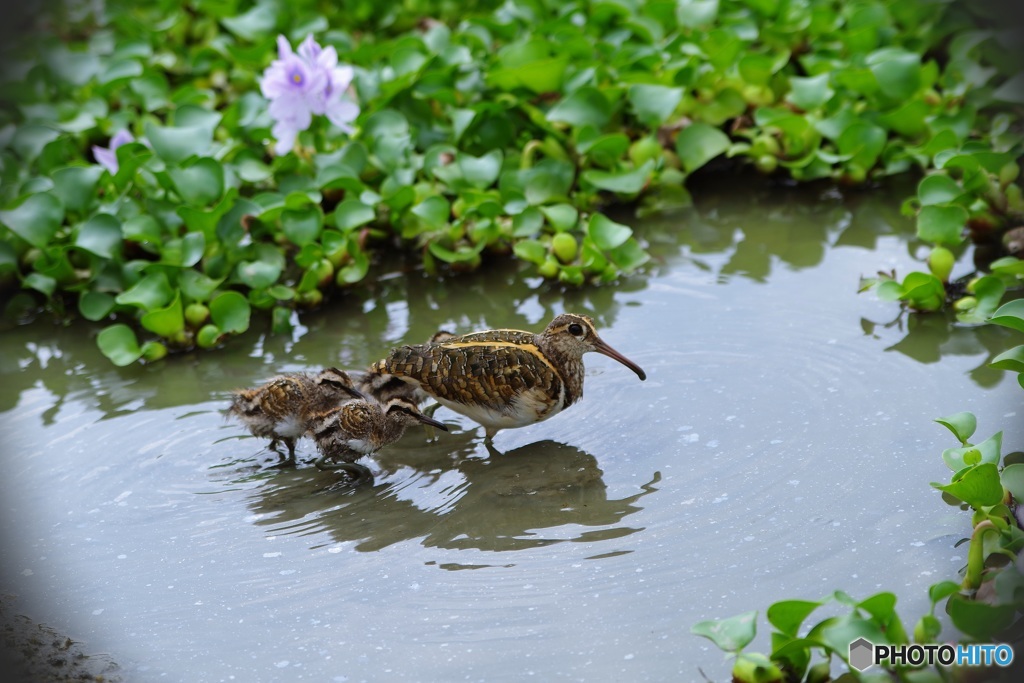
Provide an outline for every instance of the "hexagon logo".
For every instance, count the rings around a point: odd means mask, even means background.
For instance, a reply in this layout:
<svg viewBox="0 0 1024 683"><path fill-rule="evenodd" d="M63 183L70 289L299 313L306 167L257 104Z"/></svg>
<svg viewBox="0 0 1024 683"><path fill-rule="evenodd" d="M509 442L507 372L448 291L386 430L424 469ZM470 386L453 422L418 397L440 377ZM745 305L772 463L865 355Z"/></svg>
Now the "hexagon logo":
<svg viewBox="0 0 1024 683"><path fill-rule="evenodd" d="M874 664L874 648L871 642L862 637L850 643L849 648L849 662L852 667L859 671L863 671Z"/></svg>

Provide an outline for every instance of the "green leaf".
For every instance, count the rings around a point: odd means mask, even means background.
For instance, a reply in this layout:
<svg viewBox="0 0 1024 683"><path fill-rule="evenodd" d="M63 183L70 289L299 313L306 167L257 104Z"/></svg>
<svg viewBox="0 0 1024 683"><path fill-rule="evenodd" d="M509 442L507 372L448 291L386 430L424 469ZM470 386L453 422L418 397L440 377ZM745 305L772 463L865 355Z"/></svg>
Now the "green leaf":
<svg viewBox="0 0 1024 683"><path fill-rule="evenodd" d="M1003 491L1000 481L998 469L996 463L981 463L964 471L960 478L947 485L932 485L937 488L976 508L998 504L1002 499Z"/></svg>
<svg viewBox="0 0 1024 683"><path fill-rule="evenodd" d="M953 594L947 604L947 610L953 622L954 626L962 632L978 640L985 642L992 642L995 637L1013 623L1016 612L1016 607L1013 603L1000 605L991 605L981 601L970 599L958 594Z"/></svg>
<svg viewBox="0 0 1024 683"><path fill-rule="evenodd" d="M566 123L572 126L579 127L590 125L598 129L603 128L610 120L612 113L611 106L600 89L590 86L585 86L575 91L555 105L548 113L546 117L548 121Z"/></svg>
<svg viewBox="0 0 1024 683"><path fill-rule="evenodd" d="M977 445L969 445L958 448L947 449L943 452L942 457L947 466L955 472L959 472L971 464L980 463L998 464L1000 457L1002 438L1002 432L999 432Z"/></svg>
<svg viewBox="0 0 1024 683"><path fill-rule="evenodd" d="M96 186L104 168L95 164L91 166L76 166L61 168L54 171L51 176L54 183L54 193L61 201L67 210L84 214L96 200Z"/></svg>
<svg viewBox="0 0 1024 683"><path fill-rule="evenodd" d="M282 230L287 238L296 245L303 246L314 242L321 232L323 225L323 216L319 206L312 206L296 210L290 209L283 211L280 218ZM226 328L220 326L222 330Z"/></svg>
<svg viewBox="0 0 1024 683"><path fill-rule="evenodd" d="M554 204L556 205L543 206L539 209L555 231L559 232L571 230L576 227L578 219L578 212L576 208L569 204Z"/></svg>
<svg viewBox="0 0 1024 683"><path fill-rule="evenodd" d="M988 322L1024 332L1024 299L1017 299L1002 305L993 315Z"/></svg>
<svg viewBox="0 0 1024 683"><path fill-rule="evenodd" d="M960 412L948 416L935 419L936 422L948 428L961 443L966 443L975 432L977 425L975 416L969 412Z"/></svg>
<svg viewBox="0 0 1024 683"><path fill-rule="evenodd" d="M720 130L712 126L701 123L694 123L679 132L676 142L676 148L678 156L686 172L691 173L706 164L707 162L725 152L731 144L728 136Z"/></svg>
<svg viewBox="0 0 1024 683"><path fill-rule="evenodd" d="M575 180L576 169L574 165L569 163L550 159L546 159L524 172L525 180L525 197L528 203L535 206L545 204L554 199L564 200L568 195Z"/></svg>
<svg viewBox="0 0 1024 683"><path fill-rule="evenodd" d="M171 164L177 164L192 156L201 155L209 151L212 144L213 130L204 126L180 127L166 127L147 121L145 125L146 136L152 146L153 150L161 159Z"/></svg>
<svg viewBox="0 0 1024 683"><path fill-rule="evenodd" d="M654 128L665 122L675 111L682 100L683 88L658 85L639 84L631 86L628 92L628 98L638 119L647 126Z"/></svg>
<svg viewBox="0 0 1024 683"><path fill-rule="evenodd" d="M223 282L223 278L216 279L211 278L196 270L189 268L181 271L178 278L178 285L183 294L191 301L203 302L207 301L219 285Z"/></svg>
<svg viewBox="0 0 1024 683"><path fill-rule="evenodd" d="M539 241L530 239L525 239L516 242L513 247L513 252L518 258L532 263L539 264L545 261L548 253L548 247Z"/></svg>
<svg viewBox="0 0 1024 683"><path fill-rule="evenodd" d="M787 97L794 105L806 111L814 110L823 106L836 93L830 86L830 74L826 72L814 77L802 77L794 76L789 79L791 91Z"/></svg>
<svg viewBox="0 0 1024 683"><path fill-rule="evenodd" d="M336 208L334 216L335 220L335 225L345 233L365 224L369 223L377 217L374 208L365 204L358 200L348 199L339 204Z"/></svg>
<svg viewBox="0 0 1024 683"><path fill-rule="evenodd" d="M94 291L83 291L79 298L78 306L80 312L85 319L95 322L105 318L111 311L115 304L115 300L113 296L104 292Z"/></svg>
<svg viewBox="0 0 1024 683"><path fill-rule="evenodd" d="M52 297L57 287L57 279L39 272L33 272L25 276L23 283L25 287L33 289L43 294L48 298Z"/></svg>
<svg viewBox="0 0 1024 683"><path fill-rule="evenodd" d="M676 18L680 25L690 28L695 28L711 24L717 18L719 7L719 0L678 0L676 4Z"/></svg>
<svg viewBox="0 0 1024 683"><path fill-rule="evenodd" d="M632 195L639 193L647 184L654 166L654 162L649 160L640 167L632 170L609 172L591 169L583 172L582 179L599 189L621 194Z"/></svg>
<svg viewBox="0 0 1024 683"><path fill-rule="evenodd" d="M691 627L691 633L708 638L721 649L728 652L738 652L751 642L756 634L756 611L750 611L727 619L703 621Z"/></svg>
<svg viewBox="0 0 1024 683"><path fill-rule="evenodd" d="M351 254L351 261L341 268L337 274L336 279L339 284L352 284L360 281L365 277L369 269L369 258L362 250Z"/></svg>
<svg viewBox="0 0 1024 683"><path fill-rule="evenodd" d="M501 150L493 150L478 158L465 153L460 153L457 158L457 163L462 172L463 178L472 186L479 189L484 189L492 185L497 179L501 170L503 155Z"/></svg>
<svg viewBox="0 0 1024 683"><path fill-rule="evenodd" d="M1020 463L1016 463L1005 466L1000 475L1000 479L1002 484L1012 495L1018 504L1024 503L1024 464Z"/></svg>
<svg viewBox="0 0 1024 683"><path fill-rule="evenodd" d="M812 612L824 603L800 600L788 600L774 603L768 609L766 614L768 621L782 633L791 637L796 637L800 626Z"/></svg>
<svg viewBox="0 0 1024 683"><path fill-rule="evenodd" d="M920 55L898 48L883 48L868 55L866 62L869 68L877 80L881 92L894 101L900 101L907 100L915 94L921 83L921 66Z"/></svg>
<svg viewBox="0 0 1024 683"><path fill-rule="evenodd" d="M531 237L537 235L542 229L544 221L544 214L536 207L530 206L513 217L513 237Z"/></svg>
<svg viewBox="0 0 1024 683"><path fill-rule="evenodd" d="M445 198L435 195L427 198L423 201L413 207L409 212L419 218L431 229L441 229L448 225L451 209L449 202Z"/></svg>
<svg viewBox="0 0 1024 683"><path fill-rule="evenodd" d="M939 173L929 175L922 179L918 186L918 198L922 206L945 205L953 202L965 193L958 183L946 174Z"/></svg>
<svg viewBox="0 0 1024 683"><path fill-rule="evenodd" d="M250 321L251 310L250 305L245 296L235 291L225 291L213 298L209 305L211 317L214 324L224 333L241 333L248 329Z"/></svg>
<svg viewBox="0 0 1024 683"><path fill-rule="evenodd" d="M182 237L169 240L163 244L160 250L161 256L160 263L178 267L190 268L200 261L205 251L205 235L201 232L193 231L187 233Z"/></svg>
<svg viewBox="0 0 1024 683"><path fill-rule="evenodd" d="M116 296L116 302L120 305L133 305L148 311L163 307L170 301L174 293L164 272L157 272L147 275L130 288Z"/></svg>
<svg viewBox="0 0 1024 683"><path fill-rule="evenodd" d="M56 234L64 220L64 206L57 197L49 193L32 194L14 209L0 212L0 222L7 226L10 230L34 246L40 248L47 246Z"/></svg>
<svg viewBox="0 0 1024 683"><path fill-rule="evenodd" d="M225 28L235 35L248 41L255 41L261 38L268 37L274 33L277 27L277 4L272 2L260 2L244 13L234 16L223 17L219 20Z"/></svg>
<svg viewBox="0 0 1024 683"><path fill-rule="evenodd" d="M1024 344L1008 350L1000 354L991 361L990 365L999 369L1013 372L1024 373Z"/></svg>
<svg viewBox="0 0 1024 683"><path fill-rule="evenodd" d="M614 222L602 214L596 213L591 216L587 228L587 232L590 238L599 249L606 250L611 250L625 243L631 236L633 232L630 227Z"/></svg>
<svg viewBox="0 0 1024 683"><path fill-rule="evenodd" d="M122 241L121 225L117 218L109 214L96 214L79 228L75 237L74 245L100 257L108 259L113 259L119 254Z"/></svg>
<svg viewBox="0 0 1024 683"><path fill-rule="evenodd" d="M619 246L607 252L609 258L621 271L630 272L647 262L651 257L647 254L634 238L630 238Z"/></svg>
<svg viewBox="0 0 1024 683"><path fill-rule="evenodd" d="M117 366L121 367L129 365L137 361L142 355L135 333L131 328L123 324L116 324L102 329L97 338L97 344L101 353Z"/></svg>
<svg viewBox="0 0 1024 683"><path fill-rule="evenodd" d="M220 163L210 157L203 157L184 167L168 169L168 173L179 195L186 204L194 206L204 207L220 200L224 193L225 187L224 170Z"/></svg>
<svg viewBox="0 0 1024 683"><path fill-rule="evenodd" d="M184 318L184 312L180 292L176 291L173 300L167 307L150 311L143 316L140 324L146 329L165 338L170 338L184 330L185 323Z"/></svg>
<svg viewBox="0 0 1024 683"><path fill-rule="evenodd" d="M917 217L917 236L921 239L934 244L940 244L946 246L956 246L963 242L962 234L968 218L967 212L962 206L947 204L945 205L931 205L923 207Z"/></svg>

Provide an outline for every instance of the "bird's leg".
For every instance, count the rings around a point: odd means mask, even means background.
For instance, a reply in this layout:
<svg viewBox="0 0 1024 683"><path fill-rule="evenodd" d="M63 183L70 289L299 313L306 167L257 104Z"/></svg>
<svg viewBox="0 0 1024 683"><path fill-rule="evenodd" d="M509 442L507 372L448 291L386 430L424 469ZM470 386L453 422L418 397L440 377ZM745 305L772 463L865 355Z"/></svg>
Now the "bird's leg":
<svg viewBox="0 0 1024 683"><path fill-rule="evenodd" d="M314 464L318 469L326 471L343 471L348 477L353 485L360 485L364 483L373 481L373 477L371 471L365 466L352 462L345 461L333 463L329 461L329 457L325 455L317 459Z"/></svg>
<svg viewBox="0 0 1024 683"><path fill-rule="evenodd" d="M294 467L296 463L295 452L295 439L284 438L282 439L273 439L269 448L279 455L282 459L272 467ZM288 449L288 454L284 455L279 449L279 442L283 440Z"/></svg>

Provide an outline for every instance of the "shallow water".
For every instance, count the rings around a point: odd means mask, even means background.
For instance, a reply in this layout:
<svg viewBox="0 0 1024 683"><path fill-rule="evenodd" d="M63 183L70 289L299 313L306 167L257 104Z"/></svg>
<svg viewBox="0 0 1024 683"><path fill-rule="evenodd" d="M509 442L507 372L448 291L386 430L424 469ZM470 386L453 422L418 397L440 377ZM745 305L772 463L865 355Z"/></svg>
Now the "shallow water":
<svg viewBox="0 0 1024 683"><path fill-rule="evenodd" d="M517 273L515 264L495 263L486 272L436 281L414 272L387 276L308 315L288 338L252 332L216 352L175 356L153 366L114 369L95 350L92 327L35 322L0 334L3 584L25 612L119 661L128 680L253 681L466 680L671 680L728 679L728 665L716 648L688 631L698 621L759 609L765 648L764 608L783 598L817 599L840 587L856 597L893 589L909 627L927 607L927 585L954 576L966 558L954 545L970 522L927 485L949 475L939 456L953 438L931 419L965 409L979 414L979 437L1003 428L1005 450L1021 449L1020 388L984 363L1010 344L1003 329L949 328L935 316L907 316L857 289L859 276L890 267L906 273L919 246L897 208L908 188L844 195L822 188L700 189L696 209L634 223L656 258L646 273L605 288L566 292ZM499 434L491 453L472 422L442 408L437 414L453 431L431 438L417 428L369 461L375 483L355 491L312 467L313 445L303 442L296 470L271 468L277 456L221 415L227 393L281 372L325 366L363 368L396 344L423 341L439 328L462 332L491 327L539 329L563 309L593 315L606 341L647 370L646 383L607 357L589 355L585 398L548 422Z"/></svg>

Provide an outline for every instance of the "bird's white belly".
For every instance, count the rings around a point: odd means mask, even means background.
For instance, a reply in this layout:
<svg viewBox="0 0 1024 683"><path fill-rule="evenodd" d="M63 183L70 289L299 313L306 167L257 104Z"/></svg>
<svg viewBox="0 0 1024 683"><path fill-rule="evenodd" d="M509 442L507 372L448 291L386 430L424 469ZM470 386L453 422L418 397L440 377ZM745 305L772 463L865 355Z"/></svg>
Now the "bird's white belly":
<svg viewBox="0 0 1024 683"><path fill-rule="evenodd" d="M305 426L301 420L297 417L292 415L285 418L277 422L274 426L274 431L282 437L291 438L301 437L305 432Z"/></svg>
<svg viewBox="0 0 1024 683"><path fill-rule="evenodd" d="M497 409L487 406L475 404L467 404L436 398L440 404L477 422L488 429L504 429L521 427L545 420L561 411L564 406L564 394L553 404L545 391L538 389L531 389L521 393L507 406L502 409Z"/></svg>

